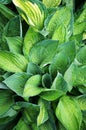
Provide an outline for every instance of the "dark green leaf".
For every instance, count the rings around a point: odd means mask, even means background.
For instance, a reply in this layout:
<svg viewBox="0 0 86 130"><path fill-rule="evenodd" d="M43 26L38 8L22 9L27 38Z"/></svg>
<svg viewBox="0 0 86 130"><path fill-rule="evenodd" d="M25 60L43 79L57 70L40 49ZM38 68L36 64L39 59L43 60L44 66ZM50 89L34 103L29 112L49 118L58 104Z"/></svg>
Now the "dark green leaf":
<svg viewBox="0 0 86 130"><path fill-rule="evenodd" d="M21 37L17 36L15 37L6 37L6 39L10 52L16 53L20 53L21 54L22 53L23 39Z"/></svg>
<svg viewBox="0 0 86 130"><path fill-rule="evenodd" d="M0 0L0 3L3 4L8 4L12 1L10 0Z"/></svg>
<svg viewBox="0 0 86 130"><path fill-rule="evenodd" d="M58 52L53 59L49 69L51 74L51 75L55 77L58 71L61 73L64 73L74 59L75 57L76 52L75 43L72 41L65 43L59 46L58 51Z"/></svg>
<svg viewBox="0 0 86 130"><path fill-rule="evenodd" d="M13 105L14 101L12 97L12 93L11 93L7 90L0 90L0 117L8 111L9 111L10 107ZM11 114L11 113L10 112L10 114Z"/></svg>
<svg viewBox="0 0 86 130"><path fill-rule="evenodd" d="M0 11L7 19L11 19L11 18L15 17L15 15L13 11L8 8L4 5L0 3Z"/></svg>
<svg viewBox="0 0 86 130"><path fill-rule="evenodd" d="M57 51L58 43L58 41L50 40L44 40L40 42L34 46L31 50L29 55L29 59L30 61L39 65L42 67L44 67L48 64L50 64Z"/></svg>

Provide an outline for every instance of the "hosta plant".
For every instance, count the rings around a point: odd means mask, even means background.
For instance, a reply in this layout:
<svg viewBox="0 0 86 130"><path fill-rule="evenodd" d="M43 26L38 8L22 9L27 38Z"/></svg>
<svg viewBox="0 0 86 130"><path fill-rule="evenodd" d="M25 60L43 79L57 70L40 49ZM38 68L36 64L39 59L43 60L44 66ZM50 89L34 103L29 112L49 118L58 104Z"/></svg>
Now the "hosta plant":
<svg viewBox="0 0 86 130"><path fill-rule="evenodd" d="M86 130L86 2L82 2L80 7L75 5L76 1L70 0L8 0L1 0L0 3L0 130Z"/></svg>

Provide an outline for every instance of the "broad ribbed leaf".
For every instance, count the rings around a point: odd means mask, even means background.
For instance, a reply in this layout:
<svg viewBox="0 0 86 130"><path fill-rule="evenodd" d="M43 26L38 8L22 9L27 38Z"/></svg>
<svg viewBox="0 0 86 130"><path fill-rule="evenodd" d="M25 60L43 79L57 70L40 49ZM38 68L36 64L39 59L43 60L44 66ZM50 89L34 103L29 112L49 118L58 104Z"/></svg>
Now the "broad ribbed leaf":
<svg viewBox="0 0 86 130"><path fill-rule="evenodd" d="M23 55L11 53L11 52L4 51L0 51L0 68L1 68L6 71L13 72L21 72L26 70L27 65L28 61L25 59Z"/></svg>
<svg viewBox="0 0 86 130"><path fill-rule="evenodd" d="M53 59L49 69L51 74L51 75L55 77L58 71L61 73L64 73L74 59L76 54L76 52L75 43L72 41L68 42L67 42L59 46L58 51L58 52Z"/></svg>
<svg viewBox="0 0 86 130"><path fill-rule="evenodd" d="M58 41L51 40L47 39L49 40L44 40L35 45L31 50L29 56L29 61L30 61L39 65L42 67L44 67L49 64L50 64L57 51L58 43Z"/></svg>
<svg viewBox="0 0 86 130"><path fill-rule="evenodd" d="M9 47L10 52L16 53L20 53L21 55L22 51L23 39L17 36L15 37L6 37L6 40Z"/></svg>
<svg viewBox="0 0 86 130"><path fill-rule="evenodd" d="M49 31L49 34L51 37L57 27L59 27L59 25L64 25L64 27L68 28L68 26L70 23L72 16L72 14L69 8L65 7L61 8L57 10L49 21L48 25L47 26L47 31Z"/></svg>
<svg viewBox="0 0 86 130"><path fill-rule="evenodd" d="M18 94L16 95L22 96L23 92L24 86L26 82L30 76L28 74L24 73L17 73L15 74L14 74L10 76L3 81L10 89L16 93Z"/></svg>
<svg viewBox="0 0 86 130"><path fill-rule="evenodd" d="M54 1L50 0L43 0L43 2L45 5L45 6L49 8L56 7L61 3L61 0L52 0Z"/></svg>
<svg viewBox="0 0 86 130"><path fill-rule="evenodd" d="M20 14L25 20L29 25L33 26L38 29L39 29L39 30L43 28L44 20L46 16L46 9L44 5L42 4L43 3L37 0L28 0L30 1L26 0L25 1L23 0L13 0L13 2L18 9L18 10Z"/></svg>
<svg viewBox="0 0 86 130"><path fill-rule="evenodd" d="M60 100L57 106L56 111L56 115L59 120L67 130L80 130L80 128L82 120L82 113L81 113L79 105L77 101L76 101L72 98L67 96L63 96Z"/></svg>
<svg viewBox="0 0 86 130"><path fill-rule="evenodd" d="M68 86L70 89L71 90L73 86L77 86L79 89L80 86L84 86L85 89L86 85L86 64L85 66L81 66L79 65L75 62L73 62L65 73L64 75L64 79L65 79L68 85Z"/></svg>
<svg viewBox="0 0 86 130"><path fill-rule="evenodd" d="M45 123L48 119L49 118L47 109L48 105L47 102L43 101L45 100L40 99L39 102L40 108L40 112L37 118L37 125L40 126L40 125Z"/></svg>
<svg viewBox="0 0 86 130"><path fill-rule="evenodd" d="M44 88L40 87L41 83L41 76L39 75L35 75L31 77L30 77L26 83L24 88L23 97L27 97L25 98L35 96L40 94L43 90L43 89Z"/></svg>
<svg viewBox="0 0 86 130"><path fill-rule="evenodd" d="M59 40L59 44L60 43L66 42L67 38L66 40L67 36L66 38L66 28L63 26L61 25L57 28L56 28L52 37L53 40Z"/></svg>
<svg viewBox="0 0 86 130"><path fill-rule="evenodd" d="M27 57L28 59L30 50L33 46L33 45L42 40L43 38L41 34L38 33L40 32L36 32L35 29L34 30L31 26L26 33L26 34L24 38L23 52L26 57Z"/></svg>

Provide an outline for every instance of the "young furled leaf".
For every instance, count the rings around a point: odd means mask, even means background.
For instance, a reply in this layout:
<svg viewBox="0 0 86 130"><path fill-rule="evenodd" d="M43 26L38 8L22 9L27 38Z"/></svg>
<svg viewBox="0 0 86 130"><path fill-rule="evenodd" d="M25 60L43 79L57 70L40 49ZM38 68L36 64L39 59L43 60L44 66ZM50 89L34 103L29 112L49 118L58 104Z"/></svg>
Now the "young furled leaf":
<svg viewBox="0 0 86 130"><path fill-rule="evenodd" d="M45 89L40 95L40 97L48 101L52 101L57 99L63 95L65 95L68 90L68 87L66 82L63 77L60 73L58 73L52 84L51 88L49 89Z"/></svg>
<svg viewBox="0 0 86 130"><path fill-rule="evenodd" d="M49 118L48 115L47 104L48 106L47 102L41 99L39 101L40 108L40 112L37 118L37 126L39 126L45 123L48 119Z"/></svg>

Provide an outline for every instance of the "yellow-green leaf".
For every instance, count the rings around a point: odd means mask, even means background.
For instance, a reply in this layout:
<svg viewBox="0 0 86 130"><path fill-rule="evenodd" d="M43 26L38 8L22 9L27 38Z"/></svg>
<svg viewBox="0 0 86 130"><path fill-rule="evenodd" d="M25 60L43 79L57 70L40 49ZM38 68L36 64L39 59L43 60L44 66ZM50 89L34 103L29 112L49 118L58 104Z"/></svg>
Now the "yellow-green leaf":
<svg viewBox="0 0 86 130"><path fill-rule="evenodd" d="M7 51L0 51L0 68L6 71L13 72L21 72L26 70L27 64L29 62L25 59L23 55L17 54L12 53Z"/></svg>
<svg viewBox="0 0 86 130"><path fill-rule="evenodd" d="M60 100L57 106L56 111L56 115L59 120L66 129L67 130L80 130L81 123L82 121L82 115L78 102L72 98L68 96L63 96Z"/></svg>
<svg viewBox="0 0 86 130"><path fill-rule="evenodd" d="M61 2L61 0L43 0L43 4L44 3L46 7L51 8L49 7L54 7L58 6Z"/></svg>
<svg viewBox="0 0 86 130"><path fill-rule="evenodd" d="M18 9L18 10L20 14L25 20L28 24L35 27L40 30L41 29L43 28L44 21L46 14L46 9L44 5L43 6L42 2L34 0L13 0L13 2Z"/></svg>

